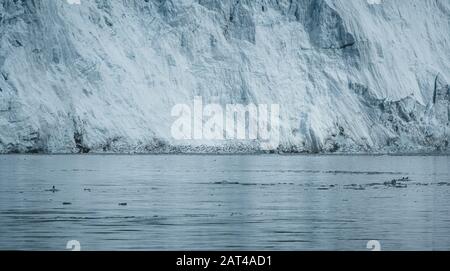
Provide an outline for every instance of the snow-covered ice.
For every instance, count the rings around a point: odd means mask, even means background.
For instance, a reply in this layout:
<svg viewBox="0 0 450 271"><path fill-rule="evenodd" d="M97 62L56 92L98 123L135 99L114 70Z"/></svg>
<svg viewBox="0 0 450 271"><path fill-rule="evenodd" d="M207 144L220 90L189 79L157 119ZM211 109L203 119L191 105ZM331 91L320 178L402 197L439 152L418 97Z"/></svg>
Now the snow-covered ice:
<svg viewBox="0 0 450 271"><path fill-rule="evenodd" d="M449 150L450 86L450 0L386 0L374 5L365 0L133 0L114 1L102 0L82 0L80 5L72 5L64 0L0 0L0 153L21 152L69 153L74 152L257 152L260 145L233 141L217 143L204 141L180 142L171 137L170 128L173 121L170 111L175 104L191 102L196 96L202 96L206 103L233 104L281 104L280 152L429 152Z"/></svg>

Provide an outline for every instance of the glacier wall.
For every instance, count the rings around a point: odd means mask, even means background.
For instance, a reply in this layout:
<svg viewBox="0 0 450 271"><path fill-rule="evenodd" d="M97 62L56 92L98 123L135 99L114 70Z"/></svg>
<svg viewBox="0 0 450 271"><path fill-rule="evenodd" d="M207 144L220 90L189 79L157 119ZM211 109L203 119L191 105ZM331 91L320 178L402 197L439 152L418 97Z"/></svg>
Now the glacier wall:
<svg viewBox="0 0 450 271"><path fill-rule="evenodd" d="M229 142L181 142L171 139L170 128L172 123L171 108L178 103L189 103L196 96L202 96L208 102L227 104L234 103L281 104L281 135L279 152L448 152L450 110L450 0L383 0L377 5L364 0L81 0L81 5L70 5L64 0L0 0L0 153L35 152L63 153L88 152L258 152L258 145Z"/></svg>

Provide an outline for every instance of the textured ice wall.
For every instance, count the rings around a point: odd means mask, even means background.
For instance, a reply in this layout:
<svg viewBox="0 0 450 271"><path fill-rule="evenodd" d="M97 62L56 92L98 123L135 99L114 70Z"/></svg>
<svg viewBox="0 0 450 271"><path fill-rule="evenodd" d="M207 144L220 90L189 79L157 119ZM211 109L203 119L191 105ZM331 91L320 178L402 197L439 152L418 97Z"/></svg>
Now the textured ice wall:
<svg viewBox="0 0 450 271"><path fill-rule="evenodd" d="M173 121L169 111L175 103L191 103L195 96L204 96L205 103L280 103L282 123L280 151L301 152L393 152L448 151L450 88L450 0L384 0L372 5L365 0L82 0L80 5L70 5L64 0L0 0L0 152L82 152L239 151L250 152L258 149L257 145L245 145L232 142L179 142L172 139L169 128Z"/></svg>

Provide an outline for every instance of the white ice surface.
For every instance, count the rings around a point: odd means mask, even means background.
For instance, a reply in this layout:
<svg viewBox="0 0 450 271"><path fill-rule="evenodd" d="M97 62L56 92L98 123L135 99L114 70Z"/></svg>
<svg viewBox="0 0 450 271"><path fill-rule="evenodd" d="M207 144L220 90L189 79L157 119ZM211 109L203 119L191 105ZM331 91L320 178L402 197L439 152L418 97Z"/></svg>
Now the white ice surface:
<svg viewBox="0 0 450 271"><path fill-rule="evenodd" d="M17 152L41 152L62 153L86 151L97 152L148 152L171 151L194 152L253 152L259 145L231 142L180 142L172 139L170 127L174 119L169 112L176 103L191 103L195 96L202 96L206 102L233 103L281 104L281 152L417 152L448 151L450 83L450 0L386 0L372 6L365 0L158 0L125 0L119 1L97 0L82 0L80 5L69 5L65 0L0 0L0 153Z"/></svg>

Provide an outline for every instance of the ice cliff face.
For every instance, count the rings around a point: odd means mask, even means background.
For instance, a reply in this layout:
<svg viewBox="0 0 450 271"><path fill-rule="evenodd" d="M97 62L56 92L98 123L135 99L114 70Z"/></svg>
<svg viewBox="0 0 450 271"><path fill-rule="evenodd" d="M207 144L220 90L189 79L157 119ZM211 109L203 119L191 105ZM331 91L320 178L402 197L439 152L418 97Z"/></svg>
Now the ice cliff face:
<svg viewBox="0 0 450 271"><path fill-rule="evenodd" d="M365 0L87 0L81 0L81 5L70 5L64 0L0 0L0 153L21 152L141 152L176 151L255 151L258 147L233 143L179 142L172 139L169 128L174 120L169 111L177 103L189 103L196 96L202 96L206 102L281 104L281 140L279 150L286 152L393 152L448 151L450 110L450 0L383 0L377 5Z"/></svg>

